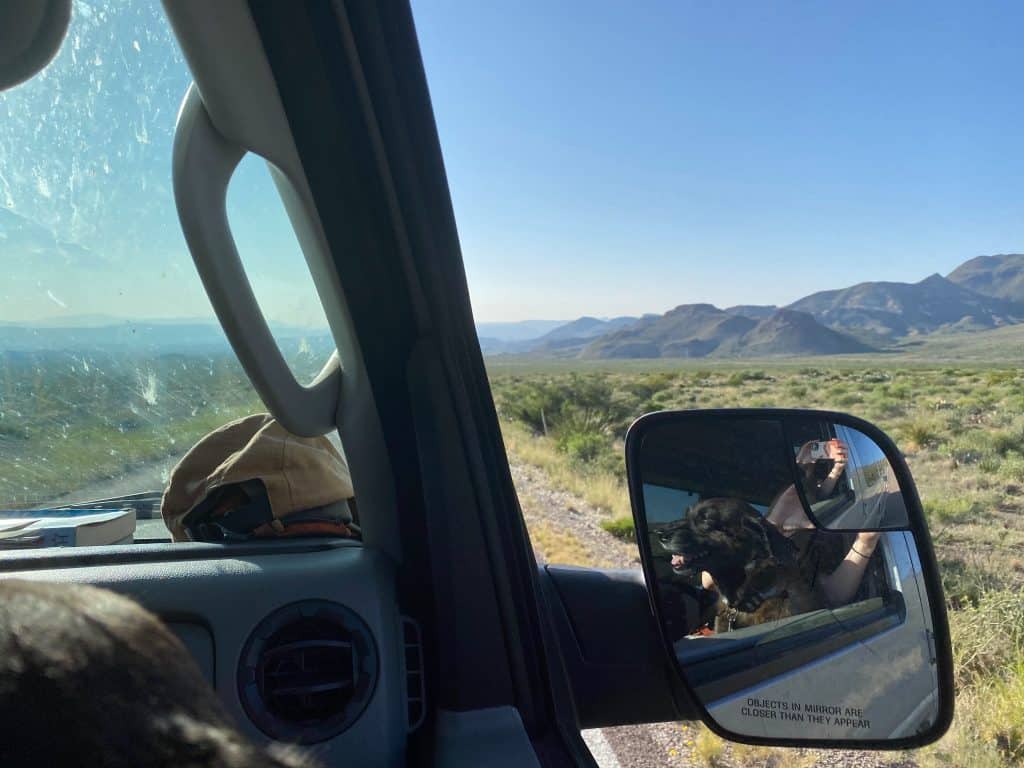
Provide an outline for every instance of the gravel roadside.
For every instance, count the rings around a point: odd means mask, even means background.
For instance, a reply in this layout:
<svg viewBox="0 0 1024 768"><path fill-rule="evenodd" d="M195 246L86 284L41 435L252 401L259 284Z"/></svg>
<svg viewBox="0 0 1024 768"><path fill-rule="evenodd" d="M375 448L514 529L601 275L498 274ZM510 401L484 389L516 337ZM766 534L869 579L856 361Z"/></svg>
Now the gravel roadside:
<svg viewBox="0 0 1024 768"><path fill-rule="evenodd" d="M746 768L796 766L803 768L914 768L917 764L907 756L894 753L839 750L767 749L728 744L701 734L703 727L695 723L679 722L608 728L583 732L584 738L600 768L652 768L656 766L679 766L683 768ZM574 539L585 554L584 559L566 564L608 568L641 568L636 546L619 540L600 527L604 514L580 498L551 486L542 470L522 463L510 456L511 472L529 530L545 529ZM543 537L535 536L535 552L539 562L546 562Z"/></svg>

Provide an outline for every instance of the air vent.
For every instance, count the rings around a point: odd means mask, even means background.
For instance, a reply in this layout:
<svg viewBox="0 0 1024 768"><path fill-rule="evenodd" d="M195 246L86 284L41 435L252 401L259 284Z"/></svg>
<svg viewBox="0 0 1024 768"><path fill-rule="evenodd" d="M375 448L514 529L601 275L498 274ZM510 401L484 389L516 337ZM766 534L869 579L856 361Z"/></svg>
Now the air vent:
<svg viewBox="0 0 1024 768"><path fill-rule="evenodd" d="M377 651L368 627L355 613L342 605L327 601L313 600L288 605L271 614L258 625L244 647L238 671L239 696L249 717L264 733L277 740L303 744L322 742L342 732L358 719L373 693L378 672Z"/></svg>
<svg viewBox="0 0 1024 768"><path fill-rule="evenodd" d="M405 669L407 693L407 720L409 733L415 730L422 724L426 713L424 667L420 628L417 622L411 618L402 616L403 640L405 652Z"/></svg>

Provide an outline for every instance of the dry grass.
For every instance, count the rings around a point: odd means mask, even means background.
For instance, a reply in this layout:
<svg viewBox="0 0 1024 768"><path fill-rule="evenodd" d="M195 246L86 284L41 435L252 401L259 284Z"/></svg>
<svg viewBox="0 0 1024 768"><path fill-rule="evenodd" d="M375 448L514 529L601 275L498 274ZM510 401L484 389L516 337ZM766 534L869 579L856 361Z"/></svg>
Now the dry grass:
<svg viewBox="0 0 1024 768"><path fill-rule="evenodd" d="M598 471L586 472L570 463L565 454L558 451L552 439L530 434L528 430L519 424L504 420L501 426L507 450L520 461L541 469L554 487L578 496L600 510L614 516L628 516L630 512L628 493L623 483L612 475Z"/></svg>
<svg viewBox="0 0 1024 768"><path fill-rule="evenodd" d="M892 762L903 764L908 758L927 768L970 766L998 768L1024 764L1024 372L1017 369L950 368L826 369L809 364L754 369L678 367L669 373L653 374L636 365L593 371L620 404L641 389L643 398L634 398L635 415L651 409L769 406L822 408L847 411L871 420L888 432L904 450L928 515L949 603L957 677L957 716L948 734L935 745L912 753L893 753ZM554 439L534 435L520 423L502 423L508 448L517 458L542 470L554 486L581 496L608 515L603 522L630 517L625 484L610 470L612 453L621 455L621 433L609 432L605 446L608 456L581 463L556 446ZM812 764L822 755L812 750L782 750L726 744L702 727L692 748L705 765L782 766ZM538 549L549 545L565 557L573 556L573 545L556 532L545 531L536 536ZM575 563L588 563L585 551L577 545ZM540 381L552 381L552 373L537 372ZM519 386L530 379L518 373ZM500 396L500 376L493 383Z"/></svg>
<svg viewBox="0 0 1024 768"><path fill-rule="evenodd" d="M572 534L557 530L545 523L536 523L529 526L529 535L535 551L548 563L576 565L592 567L597 565L588 551Z"/></svg>
<svg viewBox="0 0 1024 768"><path fill-rule="evenodd" d="M699 731L695 741L694 750L695 756L705 764L712 767L718 765L724 753L725 748L725 744L721 738L706 728L702 727Z"/></svg>

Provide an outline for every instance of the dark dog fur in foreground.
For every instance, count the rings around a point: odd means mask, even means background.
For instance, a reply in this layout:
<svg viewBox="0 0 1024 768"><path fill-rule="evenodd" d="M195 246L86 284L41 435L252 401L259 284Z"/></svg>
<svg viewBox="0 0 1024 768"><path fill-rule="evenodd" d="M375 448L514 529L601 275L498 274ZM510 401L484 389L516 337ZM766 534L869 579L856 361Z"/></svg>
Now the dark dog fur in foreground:
<svg viewBox="0 0 1024 768"><path fill-rule="evenodd" d="M698 578L701 571L707 571L714 579L719 596L715 626L715 632L755 625L821 608L824 603L801 574L795 546L783 536L750 505L738 499L726 498L710 498L702 501L690 508L682 520L652 526L662 547L671 554L682 558L684 563L672 566L675 573Z"/></svg>
<svg viewBox="0 0 1024 768"><path fill-rule="evenodd" d="M131 600L107 590L69 583L50 583L0 579L0 718L5 736L0 742L0 764L3 768L93 766L112 768L172 767L177 768L313 768L317 763L301 751L276 745L267 749L252 744L239 732L183 644L156 617Z"/></svg>

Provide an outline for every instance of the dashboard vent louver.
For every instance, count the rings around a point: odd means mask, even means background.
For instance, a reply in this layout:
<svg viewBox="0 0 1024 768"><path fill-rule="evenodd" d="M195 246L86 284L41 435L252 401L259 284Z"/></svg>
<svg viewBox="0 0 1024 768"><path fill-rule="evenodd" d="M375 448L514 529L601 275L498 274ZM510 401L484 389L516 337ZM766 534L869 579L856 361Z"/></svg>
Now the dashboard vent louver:
<svg viewBox="0 0 1024 768"><path fill-rule="evenodd" d="M408 617L402 617L403 636L407 698L407 713L408 729L410 733L418 728L423 723L426 713L424 668L420 626L412 619Z"/></svg>
<svg viewBox="0 0 1024 768"><path fill-rule="evenodd" d="M359 717L373 693L378 673L377 651L369 629L355 613L339 604L318 599L288 605L271 614L258 625L244 646L238 672L239 694L248 716L263 732L277 740L306 744L324 741L344 731Z"/></svg>

